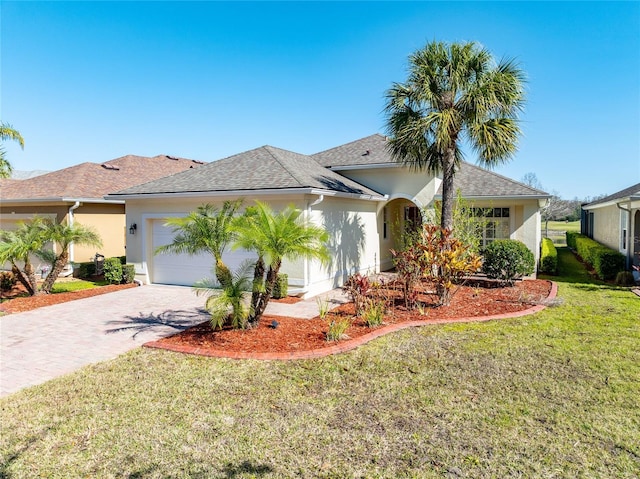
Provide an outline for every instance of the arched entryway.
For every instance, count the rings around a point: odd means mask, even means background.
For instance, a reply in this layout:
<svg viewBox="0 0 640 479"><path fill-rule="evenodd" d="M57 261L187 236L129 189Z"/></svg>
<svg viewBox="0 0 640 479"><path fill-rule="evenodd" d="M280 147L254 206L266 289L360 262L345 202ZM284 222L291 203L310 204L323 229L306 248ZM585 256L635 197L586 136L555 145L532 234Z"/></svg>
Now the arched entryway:
<svg viewBox="0 0 640 479"><path fill-rule="evenodd" d="M398 249L402 247L404 238L413 231L417 230L421 227L423 220L423 216L420 206L410 200L403 198L397 198L389 201L384 205L379 213L379 223L380 252L381 258L380 263L382 272L393 268L392 257L390 251L392 249Z"/></svg>

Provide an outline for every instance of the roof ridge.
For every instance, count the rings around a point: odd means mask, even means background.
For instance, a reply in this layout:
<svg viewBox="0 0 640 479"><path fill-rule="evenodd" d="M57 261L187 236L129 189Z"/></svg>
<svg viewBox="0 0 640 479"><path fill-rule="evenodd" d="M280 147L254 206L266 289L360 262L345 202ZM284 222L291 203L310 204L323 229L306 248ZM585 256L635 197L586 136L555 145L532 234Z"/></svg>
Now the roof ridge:
<svg viewBox="0 0 640 479"><path fill-rule="evenodd" d="M348 147L346 146L368 139L377 136L379 136L384 139L387 137L379 133L375 133L370 135L336 146L332 147L328 149L317 152L310 155L311 157L325 153L329 152L336 149L341 148Z"/></svg>
<svg viewBox="0 0 640 479"><path fill-rule="evenodd" d="M294 154L302 157L306 159L311 159L306 155L294 152L289 150L285 150L277 147L273 147L269 145L266 145L262 148L265 148L278 164L284 168L287 173L291 175L299 185L303 186L305 182L301 180L294 168L293 171L290 169L289 165L285 165L281 159L277 156L273 150L277 150L285 152Z"/></svg>

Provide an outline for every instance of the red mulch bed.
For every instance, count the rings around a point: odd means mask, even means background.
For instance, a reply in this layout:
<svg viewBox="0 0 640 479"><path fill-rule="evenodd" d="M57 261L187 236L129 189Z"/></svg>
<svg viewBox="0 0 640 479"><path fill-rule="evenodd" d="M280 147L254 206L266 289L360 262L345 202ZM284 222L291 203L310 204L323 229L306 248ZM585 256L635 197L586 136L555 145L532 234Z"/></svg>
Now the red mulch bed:
<svg viewBox="0 0 640 479"><path fill-rule="evenodd" d="M249 330L240 330L226 329L213 331L208 321L172 336L154 342L152 347L180 350L206 355L218 355L221 350L227 353L291 353L316 350L326 348L332 344L325 339L329 320L345 316L353 321L346 333L351 340L372 332L372 328L367 327L360 318L354 318L354 308L351 302L331 311L324 321L319 318L305 319L264 315L257 328ZM463 286L458 289L449 306L436 307L434 295L421 294L418 299L425 304L422 315L419 311L407 310L398 296L393 312L385 317L383 326L393 324L428 320L432 322L438 322L514 313L526 310L548 297L551 290L551 282L544 280L527 280L518 282L514 287L498 287L487 285L477 287ZM271 327L273 320L278 322L277 328Z"/></svg>
<svg viewBox="0 0 640 479"><path fill-rule="evenodd" d="M0 304L0 311L7 313L16 313L28 311L42 307L94 296L129 288L136 287L136 284L111 285L101 286L89 289L69 292L50 294L43 294L35 296L19 296L26 293L23 285L17 284L11 292L3 293L2 298L13 298Z"/></svg>

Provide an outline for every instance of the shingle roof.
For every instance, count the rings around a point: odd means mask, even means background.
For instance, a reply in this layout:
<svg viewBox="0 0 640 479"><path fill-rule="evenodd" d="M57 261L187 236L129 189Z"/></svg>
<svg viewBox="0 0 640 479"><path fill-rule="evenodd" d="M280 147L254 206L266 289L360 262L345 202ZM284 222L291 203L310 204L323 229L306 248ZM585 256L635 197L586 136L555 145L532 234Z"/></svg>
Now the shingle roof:
<svg viewBox="0 0 640 479"><path fill-rule="evenodd" d="M454 177L454 190L460 190L463 197L495 197L499 196L512 197L538 197L545 198L551 196L547 193L475 165L462 161L460 167ZM442 184L436 194L442 196Z"/></svg>
<svg viewBox="0 0 640 479"><path fill-rule="evenodd" d="M102 199L106 194L141 183L146 182L182 171L200 166L203 162L181 158L177 158L161 155L153 157L144 157L132 155L128 155L100 164L87 162L24 180L5 181L0 184L0 196L3 202L14 200L46 198L91 198Z"/></svg>
<svg viewBox="0 0 640 479"><path fill-rule="evenodd" d="M370 165L377 164L395 163L387 149L387 144L386 137L379 134L375 134L337 147L336 147L311 155L311 157L324 167L330 168L344 166Z"/></svg>
<svg viewBox="0 0 640 479"><path fill-rule="evenodd" d="M631 197L640 197L640 183L634 185L595 201L584 206L585 209L591 206L619 199L623 199Z"/></svg>
<svg viewBox="0 0 640 479"><path fill-rule="evenodd" d="M264 146L207 164L196 171L186 171L175 175L125 189L116 192L115 195L232 191L252 191L261 190L311 188L346 193L383 197L379 193L327 169L322 167L308 156L269 146Z"/></svg>

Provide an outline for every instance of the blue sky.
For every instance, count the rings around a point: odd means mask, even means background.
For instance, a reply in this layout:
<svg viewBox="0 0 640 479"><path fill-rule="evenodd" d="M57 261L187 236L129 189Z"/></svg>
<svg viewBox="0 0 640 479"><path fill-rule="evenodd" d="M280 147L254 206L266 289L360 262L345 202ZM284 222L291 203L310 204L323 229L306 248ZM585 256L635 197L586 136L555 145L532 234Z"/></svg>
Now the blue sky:
<svg viewBox="0 0 640 479"><path fill-rule="evenodd" d="M0 118L20 131L26 142L24 152L16 145L6 144L8 157L16 170L54 170L87 161L102 162L127 154L153 156L160 153L211 161L267 144L309 155L377 132L384 134L384 94L394 81L405 81L408 55L430 41L479 41L498 58L515 57L527 74L527 103L521 119L524 133L515 160L494 170L519 181L527 172L534 172L545 189L570 199L613 193L640 181L640 2L75 2L0 2L1 33ZM470 153L465 159L476 162Z"/></svg>

